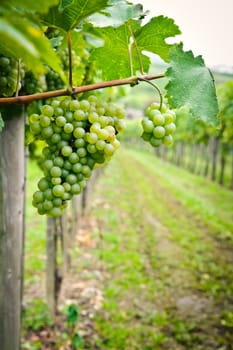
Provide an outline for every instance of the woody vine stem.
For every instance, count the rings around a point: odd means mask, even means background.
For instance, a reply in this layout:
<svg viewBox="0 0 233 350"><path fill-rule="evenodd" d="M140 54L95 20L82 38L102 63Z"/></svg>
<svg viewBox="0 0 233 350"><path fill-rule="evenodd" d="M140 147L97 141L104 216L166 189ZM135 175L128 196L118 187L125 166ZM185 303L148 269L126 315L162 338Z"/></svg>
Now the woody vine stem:
<svg viewBox="0 0 233 350"><path fill-rule="evenodd" d="M71 92L69 88L67 89L63 89L28 95L21 96L9 97L0 98L0 105L19 104L27 104L37 100L50 98L62 96L70 96L88 91L90 91L110 87L124 85L134 85L138 84L141 80L145 80L149 81L166 77L164 73L157 73L159 74L151 75L133 76L126 78L113 80L102 82L81 86L77 87L73 87Z"/></svg>

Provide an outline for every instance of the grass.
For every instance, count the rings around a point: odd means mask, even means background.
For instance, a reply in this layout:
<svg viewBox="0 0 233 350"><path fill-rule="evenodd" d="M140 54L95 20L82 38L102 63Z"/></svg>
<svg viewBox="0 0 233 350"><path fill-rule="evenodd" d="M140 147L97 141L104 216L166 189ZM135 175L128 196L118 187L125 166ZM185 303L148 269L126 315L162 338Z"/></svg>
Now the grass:
<svg viewBox="0 0 233 350"><path fill-rule="evenodd" d="M38 281L40 283L44 271L45 265L45 240L46 236L45 227L46 221L44 217L38 216L36 208L31 205L33 193L37 190L37 183L41 177L42 173L34 161L29 161L27 169L27 180L26 203L26 225L25 248L25 253L26 257L25 262L25 275L26 287L34 282Z"/></svg>
<svg viewBox="0 0 233 350"><path fill-rule="evenodd" d="M217 349L226 350L233 349L232 297L233 293L232 266L233 204L233 193L215 184L162 161L146 151L138 151L122 148L105 169L92 194L92 203L86 218L86 230L95 244L90 247L82 246L78 250L72 272L72 280L85 281L96 278L93 271L99 271L102 277L99 286L103 294L103 306L95 316L93 326L95 330L93 337L85 338L85 349L118 350L169 350L192 349L210 350ZM35 282L32 275L42 275L44 250L44 219L40 220L30 209L27 220L26 257L26 279L30 285ZM32 163L29 168L30 186L34 183L37 173ZM89 224L93 219L96 225Z"/></svg>

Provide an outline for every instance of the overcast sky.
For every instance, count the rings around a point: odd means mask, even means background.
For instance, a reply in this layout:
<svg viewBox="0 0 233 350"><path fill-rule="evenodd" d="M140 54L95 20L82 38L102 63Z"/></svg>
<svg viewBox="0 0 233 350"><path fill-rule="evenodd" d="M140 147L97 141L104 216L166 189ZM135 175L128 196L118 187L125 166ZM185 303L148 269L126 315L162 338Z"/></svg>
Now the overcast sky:
<svg viewBox="0 0 233 350"><path fill-rule="evenodd" d="M150 16L164 15L173 18L182 32L182 36L177 37L177 42L181 40L184 44L184 49L193 51L195 55L202 55L207 65L211 66L220 64L224 64L229 66L233 66L233 0L155 0L130 0L134 3L142 3L144 10L150 10Z"/></svg>

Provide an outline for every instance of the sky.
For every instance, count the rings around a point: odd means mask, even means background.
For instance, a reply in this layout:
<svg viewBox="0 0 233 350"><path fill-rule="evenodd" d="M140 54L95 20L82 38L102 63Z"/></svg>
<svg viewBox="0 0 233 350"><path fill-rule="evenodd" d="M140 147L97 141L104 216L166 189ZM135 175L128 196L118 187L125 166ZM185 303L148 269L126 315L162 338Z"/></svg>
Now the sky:
<svg viewBox="0 0 233 350"><path fill-rule="evenodd" d="M204 58L206 64L211 67L211 66L222 65L233 66L233 0L154 0L130 0L134 3L142 3L144 10L150 10L150 16L164 15L174 19L176 24L178 25L183 35L176 37L176 42L182 41L184 45L184 50L192 50L195 56L200 55Z"/></svg>

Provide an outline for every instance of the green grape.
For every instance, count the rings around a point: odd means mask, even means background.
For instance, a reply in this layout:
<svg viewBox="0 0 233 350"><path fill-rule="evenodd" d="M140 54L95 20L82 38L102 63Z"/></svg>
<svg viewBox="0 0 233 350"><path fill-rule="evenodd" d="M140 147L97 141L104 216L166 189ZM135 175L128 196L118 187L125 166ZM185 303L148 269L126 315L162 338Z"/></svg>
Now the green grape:
<svg viewBox="0 0 233 350"><path fill-rule="evenodd" d="M97 134L92 132L90 133L86 133L85 137L87 142L90 144L95 144L97 142L98 138Z"/></svg>
<svg viewBox="0 0 233 350"><path fill-rule="evenodd" d="M63 146L61 150L61 154L65 157L69 157L71 155L72 151L72 147L67 145L68 146Z"/></svg>
<svg viewBox="0 0 233 350"><path fill-rule="evenodd" d="M73 133L74 137L78 139L79 138L83 138L85 134L85 130L83 128L79 127L77 129L76 127Z"/></svg>
<svg viewBox="0 0 233 350"><path fill-rule="evenodd" d="M53 195L56 197L63 197L63 196L65 192L65 191L64 187L60 184L56 185L55 185L52 190Z"/></svg>
<svg viewBox="0 0 233 350"><path fill-rule="evenodd" d="M68 134L72 133L74 129L73 125L70 123L66 123L64 126L64 132Z"/></svg>
<svg viewBox="0 0 233 350"><path fill-rule="evenodd" d="M173 141L173 139L172 135L166 135L163 139L163 144L167 146L168 146L172 145Z"/></svg>
<svg viewBox="0 0 233 350"><path fill-rule="evenodd" d="M40 118L40 122L39 122L41 126L42 127L46 127L50 125L51 124L50 119L48 116L44 115Z"/></svg>
<svg viewBox="0 0 233 350"><path fill-rule="evenodd" d="M49 187L49 183L47 179L44 177L45 178L41 178L38 183L38 186L39 190L43 192L44 191Z"/></svg>
<svg viewBox="0 0 233 350"><path fill-rule="evenodd" d="M62 175L62 171L60 167L56 166L53 166L50 170L50 175L53 177L60 177Z"/></svg>
<svg viewBox="0 0 233 350"><path fill-rule="evenodd" d="M163 138L165 134L165 128L162 126L156 126L153 130L153 134L155 138Z"/></svg>
<svg viewBox="0 0 233 350"><path fill-rule="evenodd" d="M110 144L106 144L104 148L104 153L107 155L112 155L115 151L114 147Z"/></svg>
<svg viewBox="0 0 233 350"><path fill-rule="evenodd" d="M43 192L41 191L36 191L33 195L33 199L35 203L39 203L43 201L44 197Z"/></svg>
<svg viewBox="0 0 233 350"><path fill-rule="evenodd" d="M174 133L176 129L176 125L173 123L168 123L170 124L166 124L164 127L166 132L166 135L172 134Z"/></svg>
<svg viewBox="0 0 233 350"><path fill-rule="evenodd" d="M76 183L72 185L71 188L71 193L74 194L80 194L82 189L81 190L81 186L77 183Z"/></svg>
<svg viewBox="0 0 233 350"><path fill-rule="evenodd" d="M87 152L86 148L82 147L80 148L78 148L77 151L77 155L82 158L83 156L84 158L87 154Z"/></svg>
<svg viewBox="0 0 233 350"><path fill-rule="evenodd" d="M157 147L162 144L166 146L170 146L173 142L173 138L171 134L175 133L176 127L175 123L176 116L175 112L169 108L166 104L162 104L161 109L159 104L155 102L146 108L145 115L146 115L142 120L141 125L142 123L143 132L141 136L143 140L149 142L153 147Z"/></svg>
<svg viewBox="0 0 233 350"><path fill-rule="evenodd" d="M59 127L64 127L66 123L66 118L62 116L58 116L55 120L56 125Z"/></svg>
<svg viewBox="0 0 233 350"><path fill-rule="evenodd" d="M71 164L74 164L78 162L79 161L79 157L77 153L73 152L72 152L69 157L69 160Z"/></svg>
<svg viewBox="0 0 233 350"><path fill-rule="evenodd" d="M52 185L58 185L62 183L62 179L59 177L52 177L51 180Z"/></svg>
<svg viewBox="0 0 233 350"><path fill-rule="evenodd" d="M66 178L66 182L70 184L71 185L76 183L77 182L77 178L75 174L70 173Z"/></svg>

